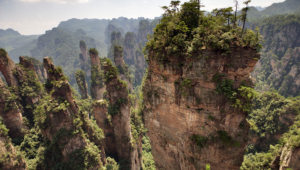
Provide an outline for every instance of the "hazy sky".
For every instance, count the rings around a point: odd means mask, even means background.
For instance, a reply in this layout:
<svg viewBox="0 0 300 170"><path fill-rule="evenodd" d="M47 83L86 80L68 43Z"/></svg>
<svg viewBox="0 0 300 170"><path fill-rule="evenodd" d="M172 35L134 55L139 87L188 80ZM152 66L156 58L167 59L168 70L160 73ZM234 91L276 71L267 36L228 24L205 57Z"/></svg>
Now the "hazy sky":
<svg viewBox="0 0 300 170"><path fill-rule="evenodd" d="M148 18L153 18L162 14L163 12L160 7L165 5L169 5L170 0L0 0L0 29L12 28L24 35L41 34L45 33L45 31L57 26L61 22L72 18L76 18L80 19L87 18L108 19L117 18L121 16L131 18L143 17ZM209 10L222 7L233 6L233 0L202 0L202 3L206 6L204 10ZM251 6L260 6L265 7L277 2L282 2L285 0L252 0ZM243 0L239 0L241 7ZM187 0L182 0L181 2L189 1Z"/></svg>

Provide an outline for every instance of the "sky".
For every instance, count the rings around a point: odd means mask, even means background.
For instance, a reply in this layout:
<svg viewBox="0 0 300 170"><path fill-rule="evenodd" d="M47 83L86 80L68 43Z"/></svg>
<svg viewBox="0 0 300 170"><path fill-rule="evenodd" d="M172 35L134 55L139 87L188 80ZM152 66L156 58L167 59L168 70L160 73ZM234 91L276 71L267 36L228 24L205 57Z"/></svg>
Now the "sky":
<svg viewBox="0 0 300 170"><path fill-rule="evenodd" d="M65 21L72 18L82 19L86 18L91 19L109 19L121 17L133 18L144 17L153 19L153 18L161 15L164 11L159 7L169 5L171 0L0 0L0 29L4 29L11 28L24 35L44 34L46 31L58 26L61 21ZM200 0L205 6L204 10L210 11L215 8L219 8L233 6L233 0ZM274 3L282 2L285 0L252 0L250 6L259 6L266 7ZM239 0L241 9L243 7L242 2L244 0ZM181 2L185 2L189 0L181 0Z"/></svg>

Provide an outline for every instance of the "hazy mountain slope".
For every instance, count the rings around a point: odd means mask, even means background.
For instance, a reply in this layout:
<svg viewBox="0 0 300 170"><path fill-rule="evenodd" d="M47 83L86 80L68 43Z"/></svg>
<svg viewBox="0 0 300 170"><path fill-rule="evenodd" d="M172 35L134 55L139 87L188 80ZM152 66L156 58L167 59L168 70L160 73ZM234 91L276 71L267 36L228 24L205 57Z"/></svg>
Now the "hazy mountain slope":
<svg viewBox="0 0 300 170"><path fill-rule="evenodd" d="M270 16L284 14L291 14L300 13L300 1L298 0L286 0L286 1L279 3L274 3L270 6L261 11L260 11L254 7L250 7L250 11L248 13L248 18L250 22L256 21L261 19L266 18Z"/></svg>
<svg viewBox="0 0 300 170"><path fill-rule="evenodd" d="M32 35L26 36L22 35L18 32L13 30L14 29L10 29L4 30L0 29L0 47L5 48L7 52L8 52L16 48L18 48L38 38L38 35Z"/></svg>
<svg viewBox="0 0 300 170"><path fill-rule="evenodd" d="M104 32L110 20L102 19L69 19L71 20L63 21L57 26L60 28L66 28L74 32L79 29L81 29L85 31L87 35L88 36L92 37L97 40L103 42L104 42Z"/></svg>
<svg viewBox="0 0 300 170"><path fill-rule="evenodd" d="M19 63L19 56L31 56L30 50L36 47L36 45L38 41L39 40L35 39L22 46L9 51L9 55L13 61L17 63L18 61Z"/></svg>

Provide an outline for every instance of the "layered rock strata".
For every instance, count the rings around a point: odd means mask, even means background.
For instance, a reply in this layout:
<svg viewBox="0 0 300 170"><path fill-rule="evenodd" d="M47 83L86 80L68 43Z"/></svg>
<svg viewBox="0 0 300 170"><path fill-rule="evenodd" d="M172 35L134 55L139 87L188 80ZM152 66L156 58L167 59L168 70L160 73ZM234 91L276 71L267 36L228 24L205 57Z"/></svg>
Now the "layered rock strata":
<svg viewBox="0 0 300 170"><path fill-rule="evenodd" d="M106 89L104 83L103 71L101 69L101 65L97 50L95 49L90 49L89 53L91 61L91 95L93 99L98 100L103 99L103 93L105 90Z"/></svg>
<svg viewBox="0 0 300 170"><path fill-rule="evenodd" d="M126 65L123 59L123 48L121 46L115 45L114 48L114 60L115 64L118 69L120 74L119 73L118 78L124 81L126 81L128 90L131 90L132 92L132 81L130 75L129 68L128 70L128 65Z"/></svg>
<svg viewBox="0 0 300 170"><path fill-rule="evenodd" d="M128 94L125 83L120 80L117 75L117 68L110 65L104 65L105 74L108 78L106 82L107 92L109 100L109 106L110 104L109 112L111 115L111 121L113 128L114 133L115 141L116 152L118 156L121 168L122 169L126 169L139 170L143 164L140 160L141 155L139 155L138 148L138 144L134 140L131 131L130 119L131 109Z"/></svg>
<svg viewBox="0 0 300 170"><path fill-rule="evenodd" d="M88 97L88 89L85 77L85 72L83 70L79 70L75 72L76 81L77 83L81 94L81 98L83 99L87 99Z"/></svg>
<svg viewBox="0 0 300 170"><path fill-rule="evenodd" d="M252 85L249 76L260 56L255 49L235 47L231 49L231 56L221 56L222 52L208 49L200 51L191 57L183 56L168 56L164 63L160 62L154 55L152 51L149 52L149 61L148 74L143 87L144 101L145 107L143 113L144 122L151 140L152 152L157 169L170 169L174 170L185 169L205 169L207 163L210 165L211 170L238 170L242 163L248 134L249 126L246 120L247 112L232 106L234 103L225 95L216 92L217 84L213 78L219 75L225 81L232 82L233 88L239 88L242 82Z"/></svg>

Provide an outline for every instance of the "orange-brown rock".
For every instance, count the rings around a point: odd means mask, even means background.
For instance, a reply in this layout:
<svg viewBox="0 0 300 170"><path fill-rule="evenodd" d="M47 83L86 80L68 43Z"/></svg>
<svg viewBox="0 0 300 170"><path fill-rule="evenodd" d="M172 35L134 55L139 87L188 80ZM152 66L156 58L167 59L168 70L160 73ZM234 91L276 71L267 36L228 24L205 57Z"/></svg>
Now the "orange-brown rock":
<svg viewBox="0 0 300 170"><path fill-rule="evenodd" d="M3 122L9 130L9 136L12 138L18 137L22 137L23 135L22 130L23 126L22 119L22 115L15 101L10 99L12 98L12 96L8 89L6 89L5 85L1 78L0 79L0 118L1 116L3 118Z"/></svg>
<svg viewBox="0 0 300 170"><path fill-rule="evenodd" d="M90 141L96 144L100 151L101 159L102 160L98 159L96 165L88 169L97 169L101 168L103 164L106 164L106 161L104 149L101 143L100 139L94 138L95 135L97 135L93 127L91 127L92 122L88 118L88 116L84 114L79 112L79 109L72 95L72 91L70 86L67 80L64 76L61 70L57 69L47 56L44 60L44 67L46 68L48 75L48 82L51 81L53 86L48 87L48 91L51 91L50 96L40 103L40 107L44 107L48 106L45 117L46 121L44 122L38 122L42 128L42 134L48 139L53 142L57 142L56 144L58 145L63 158L63 162L67 162L69 159L69 155L74 152L81 149L85 149L91 146ZM77 121L83 122L82 123L81 129L88 134L89 141L85 136L78 132L74 133L77 129L78 124L74 123ZM70 135L61 136L58 140L54 137L63 132ZM54 104L57 108L53 108L49 109L49 104L45 104L46 101ZM63 104L64 108L60 108ZM80 162L84 160L79 159Z"/></svg>
<svg viewBox="0 0 300 170"><path fill-rule="evenodd" d="M222 74L227 78L233 80L233 84L236 89L244 81L250 83L249 75L253 70L259 56L256 50L249 48L237 48L231 48L231 56L222 56L222 51L206 50L202 50L190 57L184 56L167 56L167 60L163 63L159 62L154 56L153 51L149 51L149 61L148 74L143 87L144 101L145 107L143 111L143 118L150 138L154 160L157 169L165 169L180 170L178 169L200 170L205 169L206 164L210 164L211 170L238 170L242 163L245 147L247 143L247 137L249 126L246 122L247 113L238 108L232 106L231 100L224 95L216 93L216 84L212 79L215 75ZM198 141L191 137L199 136ZM227 139L230 141L226 144Z"/></svg>
<svg viewBox="0 0 300 170"><path fill-rule="evenodd" d="M137 144L133 141L133 137L131 131L130 118L131 112L131 108L128 95L128 92L125 85L118 78L116 74L116 68L111 65L104 65L105 75L109 76L109 78L106 82L107 92L111 109L111 113L112 120L111 120L114 132L116 152L117 152L119 160L121 163L121 169L125 169L140 170L142 162L140 162L139 155L137 148Z"/></svg>
<svg viewBox="0 0 300 170"><path fill-rule="evenodd" d="M16 77L15 78L14 73L16 69L16 67L15 63L11 60L8 54L8 53L0 51L0 70L4 76L9 87L15 87L16 90L19 90L17 89L18 85L18 81Z"/></svg>
<svg viewBox="0 0 300 170"><path fill-rule="evenodd" d="M118 69L120 74L119 73L118 78L124 81L126 81L128 90L131 90L131 92L133 88L132 86L132 82L130 77L130 73L128 67L128 65L126 65L123 59L123 48L121 46L115 45L114 48L114 60L115 64Z"/></svg>
<svg viewBox="0 0 300 170"><path fill-rule="evenodd" d="M92 52L90 48L90 53L89 53L91 61L91 95L93 99L98 100L103 99L103 93L105 90L106 89L104 83L103 71L101 69L101 65L100 60L98 54L98 53L95 48Z"/></svg>
<svg viewBox="0 0 300 170"><path fill-rule="evenodd" d="M93 103L93 113L95 117L97 124L103 131L105 135L104 144L105 152L108 156L109 155L117 156L116 150L116 146L114 132L113 127L110 120L108 119L108 115L107 111L108 103L104 100L100 99L102 100L98 100Z"/></svg>

